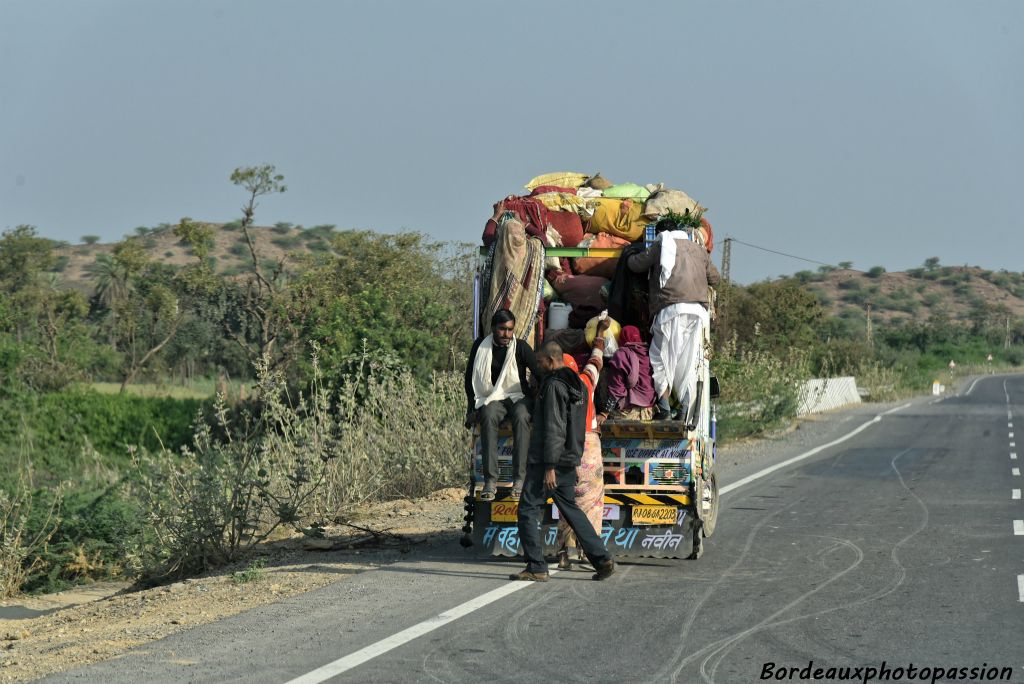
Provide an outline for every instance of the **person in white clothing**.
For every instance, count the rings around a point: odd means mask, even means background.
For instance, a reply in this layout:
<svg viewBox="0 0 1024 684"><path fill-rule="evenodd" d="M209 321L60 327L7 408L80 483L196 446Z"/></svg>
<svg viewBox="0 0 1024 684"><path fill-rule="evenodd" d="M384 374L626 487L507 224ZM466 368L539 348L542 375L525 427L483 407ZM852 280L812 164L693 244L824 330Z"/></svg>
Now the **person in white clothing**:
<svg viewBox="0 0 1024 684"><path fill-rule="evenodd" d="M652 318L650 360L658 402L654 419L663 420L670 417L669 398L673 390L683 410L684 418L695 397L697 374L696 370L701 360L703 331L709 323L708 309L709 287L718 284L720 277L705 248L692 241L688 232L679 228L672 219L663 219L656 225L656 239L646 251L629 257L627 265L634 272L649 271L649 305Z"/></svg>
<svg viewBox="0 0 1024 684"><path fill-rule="evenodd" d="M497 442L499 424L506 418L510 420L513 433L513 498L518 498L523 486L530 435L530 420L533 391L526 373L530 372L534 383L540 375L534 351L526 341L514 337L515 317L508 309L496 311L491 320L492 334L476 339L471 349L465 373L465 388L467 399L466 427L480 426L484 481L484 487L481 493L481 500L494 500L498 479Z"/></svg>

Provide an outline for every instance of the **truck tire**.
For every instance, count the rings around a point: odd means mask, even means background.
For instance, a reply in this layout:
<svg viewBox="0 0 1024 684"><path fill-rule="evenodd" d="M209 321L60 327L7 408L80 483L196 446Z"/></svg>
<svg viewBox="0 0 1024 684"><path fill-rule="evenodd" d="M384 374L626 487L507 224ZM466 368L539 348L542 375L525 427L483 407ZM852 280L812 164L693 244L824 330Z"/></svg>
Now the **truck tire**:
<svg viewBox="0 0 1024 684"><path fill-rule="evenodd" d="M707 478L703 477L697 479L694 495L694 504L697 516L702 522L702 532L704 537L710 537L714 532L716 526L719 509L719 498L717 480L717 475L713 470Z"/></svg>

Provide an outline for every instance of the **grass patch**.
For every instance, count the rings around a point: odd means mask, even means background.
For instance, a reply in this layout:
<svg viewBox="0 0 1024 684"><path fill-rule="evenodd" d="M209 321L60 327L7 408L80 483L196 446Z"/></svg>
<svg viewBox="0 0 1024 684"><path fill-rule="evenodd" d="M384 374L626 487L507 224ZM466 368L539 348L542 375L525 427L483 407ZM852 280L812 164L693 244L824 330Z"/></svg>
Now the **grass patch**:
<svg viewBox="0 0 1024 684"><path fill-rule="evenodd" d="M250 563L248 567L244 570L234 572L231 577L233 583L238 584L243 584L260 581L264 580L266 575L265 568L265 562L261 559L256 559Z"/></svg>

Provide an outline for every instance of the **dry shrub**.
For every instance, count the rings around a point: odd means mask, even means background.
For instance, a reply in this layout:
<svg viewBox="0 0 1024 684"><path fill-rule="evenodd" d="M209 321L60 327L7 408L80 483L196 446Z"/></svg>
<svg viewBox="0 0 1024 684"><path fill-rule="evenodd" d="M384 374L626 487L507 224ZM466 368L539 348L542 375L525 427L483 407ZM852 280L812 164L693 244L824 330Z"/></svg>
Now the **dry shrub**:
<svg viewBox="0 0 1024 684"><path fill-rule="evenodd" d="M11 491L0 489L0 599L5 599L17 594L28 577L43 565L41 555L57 527L57 516L60 498L60 492L54 497L53 502L45 512L42 521L29 522L34 500L30 467L19 469L22 474Z"/></svg>
<svg viewBox="0 0 1024 684"><path fill-rule="evenodd" d="M309 396L300 395L295 402L289 401L281 375L269 370L265 362L258 367L254 401L233 418L221 396L216 400L214 426L198 419L194 444L179 455L164 450L154 455L144 453L137 459L141 481L138 492L151 527L143 548L141 573L144 580L160 580L192 574L236 560L250 547L264 540L282 525L297 525L305 516L305 511L326 476L326 464L339 455L338 423L330 408L329 396L319 380L319 366L315 356L313 360L314 381Z"/></svg>
<svg viewBox="0 0 1024 684"><path fill-rule="evenodd" d="M339 455L328 466L328 474L321 501L325 515L332 515L353 505L370 500L420 497L440 488L461 483L468 474L468 434L462 426L465 404L462 374L452 372L434 373L426 383L417 380L409 369L385 370L370 369L365 379L356 374L346 379L342 394Z"/></svg>
<svg viewBox="0 0 1024 684"><path fill-rule="evenodd" d="M721 399L718 404L718 437L725 440L754 435L784 424L796 415L801 384L809 377L806 354L792 349L787 357L763 350L737 350L735 337L726 344L714 366L721 383Z"/></svg>

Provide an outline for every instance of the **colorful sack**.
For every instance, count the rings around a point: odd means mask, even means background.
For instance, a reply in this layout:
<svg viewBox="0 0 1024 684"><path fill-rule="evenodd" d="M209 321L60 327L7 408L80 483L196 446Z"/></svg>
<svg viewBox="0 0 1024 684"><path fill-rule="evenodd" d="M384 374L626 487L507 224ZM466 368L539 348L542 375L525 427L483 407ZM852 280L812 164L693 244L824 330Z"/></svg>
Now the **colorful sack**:
<svg viewBox="0 0 1024 684"><path fill-rule="evenodd" d="M688 212L695 212L704 208L682 191L670 189L665 189L654 193L648 198L644 207L644 215L649 218L655 219L670 212L682 215Z"/></svg>
<svg viewBox="0 0 1024 684"><path fill-rule="evenodd" d="M532 190L537 187L546 185L550 185L569 188L577 188L583 185L589 178L587 175L573 172L556 172L538 176L530 180L525 186L527 190Z"/></svg>
<svg viewBox="0 0 1024 684"><path fill-rule="evenodd" d="M588 275L611 279L614 275L617 257L579 257L574 260L573 267L574 272L581 275ZM629 241L611 234L603 233L602 234L586 236L577 247L621 249L628 245Z"/></svg>
<svg viewBox="0 0 1024 684"><path fill-rule="evenodd" d="M609 187L603 190L603 196L608 198L631 199L636 199L642 202L650 196L650 191L645 187L632 183L624 183Z"/></svg>
<svg viewBox="0 0 1024 684"><path fill-rule="evenodd" d="M696 241L705 247L709 254L712 252L714 244L714 236L711 224L702 215L701 220L701 228L695 231L695 235L701 236Z"/></svg>
<svg viewBox="0 0 1024 684"><path fill-rule="evenodd" d="M599 173L597 173L587 181L584 185L589 188L597 190L602 190L612 187L614 184L604 177Z"/></svg>
<svg viewBox="0 0 1024 684"><path fill-rule="evenodd" d="M540 186L533 188L530 194L532 196L548 193L562 193L574 195L577 194L577 188L570 188L548 185Z"/></svg>
<svg viewBox="0 0 1024 684"><path fill-rule="evenodd" d="M572 304L574 310L588 308L598 308L598 314L604 305L600 294L601 287L609 281L604 278L582 275L571 275L563 274L555 278L551 282L560 299Z"/></svg>
<svg viewBox="0 0 1024 684"><path fill-rule="evenodd" d="M562 239L562 245L566 247L576 247L585 235L583 224L579 215L574 212L564 211L549 211L547 217L549 224L558 232Z"/></svg>
<svg viewBox="0 0 1024 684"><path fill-rule="evenodd" d="M609 233L632 242L638 240L643 236L648 220L643 217L643 203L632 200L625 200L606 198L588 200L594 208L594 214L590 220L588 231L592 233Z"/></svg>
<svg viewBox="0 0 1024 684"><path fill-rule="evenodd" d="M541 203L550 211L569 211L589 215L589 211L587 200L572 194L550 192L532 196L532 199Z"/></svg>

